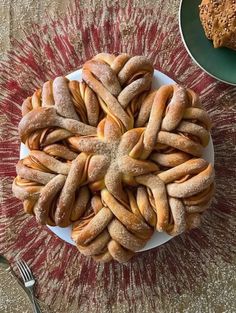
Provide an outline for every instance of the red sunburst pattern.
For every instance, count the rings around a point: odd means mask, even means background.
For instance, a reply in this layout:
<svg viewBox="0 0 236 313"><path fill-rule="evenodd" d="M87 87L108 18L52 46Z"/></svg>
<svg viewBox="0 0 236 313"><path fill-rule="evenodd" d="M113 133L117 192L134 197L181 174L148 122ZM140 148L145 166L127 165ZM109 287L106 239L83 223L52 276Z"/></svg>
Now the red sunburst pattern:
<svg viewBox="0 0 236 313"><path fill-rule="evenodd" d="M230 287L233 279L233 254L235 223L235 190L233 176L235 172L235 117L236 89L214 80L197 67L191 60L184 48L180 38L177 13L179 1L175 0L168 1L162 0L153 1L152 8L148 3L142 7L131 0L126 4L102 0L91 2L91 6L85 8L79 1L73 2L64 16L53 18L49 17L39 25L33 24L30 28L25 30L25 39L20 41L15 40L6 60L0 63L0 165L0 201L1 205L0 218L0 252L10 259L13 264L16 257L23 257L30 265L38 280L37 296L57 312L231 312L234 298ZM19 157L19 143L17 127L21 117L20 109L23 99L28 96L45 81L58 75L66 74L79 68L85 60L102 51L113 53L126 52L130 54L144 54L153 60L155 67L184 85L192 88L200 93L203 104L208 111L214 124L212 135L215 149L217 190L216 197L211 209L205 214L201 228L180 236L160 247L145 253L138 255L125 265L114 263L102 265L80 255L77 249L55 237L46 227L38 226L33 218L24 214L19 201L13 197L11 190L12 179L15 175L15 165Z"/></svg>

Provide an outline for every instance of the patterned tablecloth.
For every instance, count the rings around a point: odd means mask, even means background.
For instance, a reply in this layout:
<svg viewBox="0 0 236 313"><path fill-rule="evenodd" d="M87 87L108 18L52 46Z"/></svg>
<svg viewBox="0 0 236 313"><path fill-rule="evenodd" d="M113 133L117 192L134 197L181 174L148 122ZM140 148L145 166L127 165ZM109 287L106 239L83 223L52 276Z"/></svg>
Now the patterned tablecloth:
<svg viewBox="0 0 236 313"><path fill-rule="evenodd" d="M236 312L234 275L235 271L235 203L236 197L234 176L236 164L235 151L235 122L236 88L216 81L207 75L192 62L181 41L178 25L179 0L127 1L65 1L59 4L55 1L2 1L0 12L2 20L1 30L0 95L0 204L0 253L7 257L15 269L15 259L20 256L27 261L38 280L36 291L38 298L48 306L48 312L142 312L179 313ZM130 54L144 54L154 62L155 67L168 75L178 82L199 92L204 106L211 116L214 126L212 133L215 151L215 163L217 188L215 199L211 208L204 216L201 228L180 236L160 247L138 255L125 265L115 263L99 264L81 255L76 248L60 240L44 226L38 226L34 218L24 214L21 203L12 196L11 185L15 172L15 164L19 157L19 140L17 132L17 126L21 116L20 109L23 99L28 96L45 81L58 75L65 74L79 68L85 60L102 51L109 52L126 52ZM3 51L7 47L9 52Z"/></svg>

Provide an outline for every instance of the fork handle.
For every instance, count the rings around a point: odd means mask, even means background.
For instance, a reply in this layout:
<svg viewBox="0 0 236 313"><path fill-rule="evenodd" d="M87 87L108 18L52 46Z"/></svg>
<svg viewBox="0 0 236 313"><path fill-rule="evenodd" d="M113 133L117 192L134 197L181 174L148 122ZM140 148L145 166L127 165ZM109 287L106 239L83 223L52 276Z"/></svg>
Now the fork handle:
<svg viewBox="0 0 236 313"><path fill-rule="evenodd" d="M35 298L33 292L33 291L30 290L30 294L32 302L32 305L35 313L42 313L42 312L37 302L36 300L35 302Z"/></svg>

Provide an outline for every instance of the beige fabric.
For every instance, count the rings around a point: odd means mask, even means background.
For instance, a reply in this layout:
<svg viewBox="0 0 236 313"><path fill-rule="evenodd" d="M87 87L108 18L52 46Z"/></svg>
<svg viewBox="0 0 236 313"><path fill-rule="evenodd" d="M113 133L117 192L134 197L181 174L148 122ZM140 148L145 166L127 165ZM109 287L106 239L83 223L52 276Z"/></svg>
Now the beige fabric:
<svg viewBox="0 0 236 313"><path fill-rule="evenodd" d="M32 307L31 302L27 294L16 278L10 270L6 264L0 262L0 313L32 313ZM42 313L53 313L55 312L42 303L39 303Z"/></svg>
<svg viewBox="0 0 236 313"><path fill-rule="evenodd" d="M31 305L30 301L24 291L16 281L16 280L10 273L0 266L0 312L9 313L21 312L24 313L30 313L31 311Z"/></svg>

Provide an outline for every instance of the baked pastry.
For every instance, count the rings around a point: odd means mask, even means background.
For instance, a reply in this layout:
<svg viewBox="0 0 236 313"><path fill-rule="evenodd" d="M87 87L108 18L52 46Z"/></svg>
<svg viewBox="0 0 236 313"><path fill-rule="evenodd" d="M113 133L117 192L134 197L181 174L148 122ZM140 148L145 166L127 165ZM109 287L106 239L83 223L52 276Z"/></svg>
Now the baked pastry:
<svg viewBox="0 0 236 313"><path fill-rule="evenodd" d="M236 50L236 0L203 0L199 7L200 11L200 18L207 38L213 41L213 44L216 49L223 46L231 49Z"/></svg>
<svg viewBox="0 0 236 313"><path fill-rule="evenodd" d="M167 85L150 92L153 70L152 64L144 57L138 56L100 54L83 65L83 82L71 81L61 77L46 83L30 97L25 100L22 107L23 117L19 125L19 134L21 139L31 150L29 156L19 161L16 167L17 175L13 183L13 193L24 202L24 209L27 213L34 214L39 223L65 227L72 224L72 237L81 253L104 263L113 259L124 263L146 244L155 230L164 231L171 235L176 235L198 226L202 212L209 206L214 190L214 170L211 164L201 158L203 149L208 143L211 124L208 115L201 106L198 96L193 91L177 85Z"/></svg>

